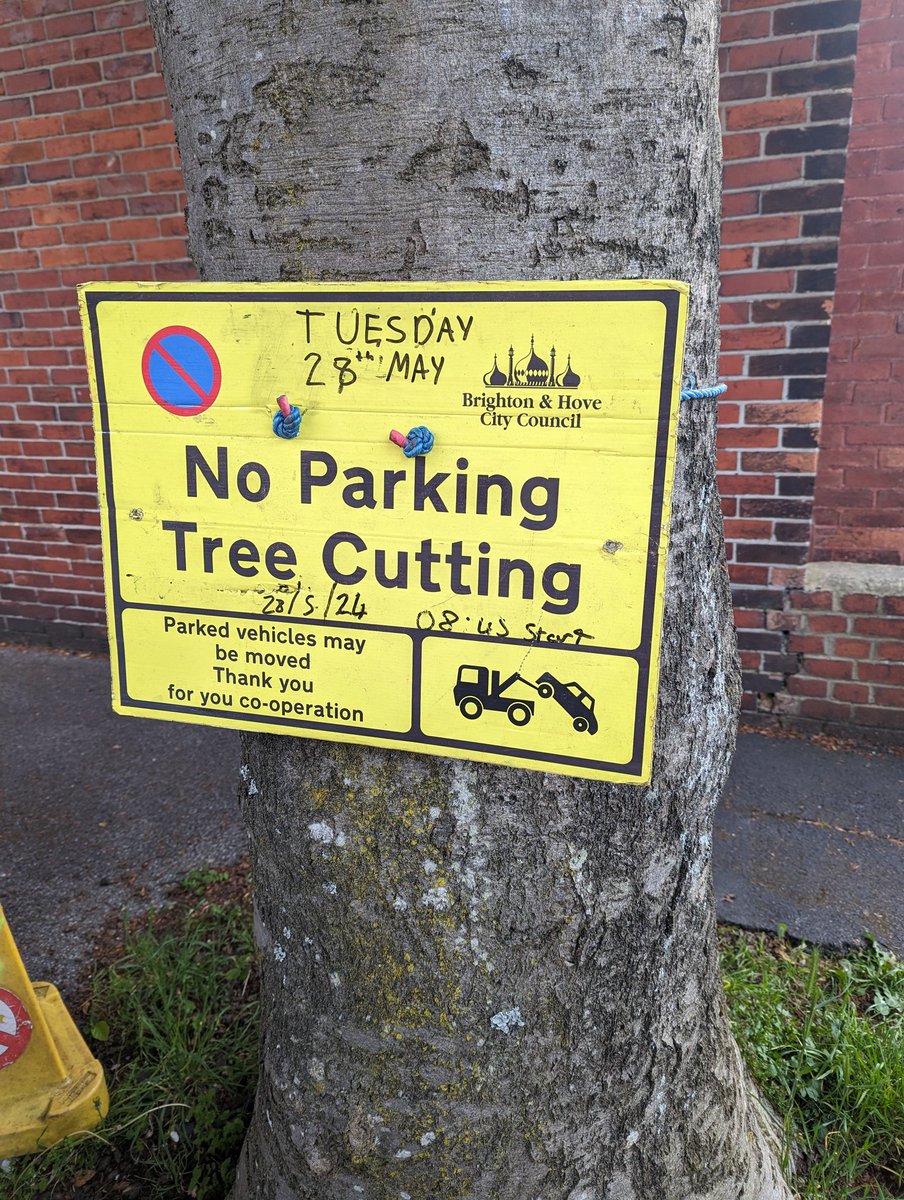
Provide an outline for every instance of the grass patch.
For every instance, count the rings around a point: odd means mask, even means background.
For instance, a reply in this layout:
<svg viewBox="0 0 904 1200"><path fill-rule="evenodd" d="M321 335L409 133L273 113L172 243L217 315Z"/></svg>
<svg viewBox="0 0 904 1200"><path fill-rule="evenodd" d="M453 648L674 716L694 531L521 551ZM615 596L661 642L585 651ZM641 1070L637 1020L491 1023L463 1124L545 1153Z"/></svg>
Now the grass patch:
<svg viewBox="0 0 904 1200"><path fill-rule="evenodd" d="M725 926L720 932L723 973L730 1019L748 1066L784 1123L787 1160L792 1143L803 1160L799 1187L805 1200L899 1200L904 1194L904 964L872 942L860 953L833 957L781 936L752 934Z"/></svg>
<svg viewBox="0 0 904 1200"><path fill-rule="evenodd" d="M225 1200L252 1105L256 1076L258 1005L246 872L242 868L228 872L205 869L189 876L166 909L135 922L102 945L90 992L79 1016L107 1070L112 1112L96 1136L5 1164L0 1177L0 1200ZM723 927L720 942L729 1015L749 1067L785 1124L786 1146L795 1145L802 1174L797 1185L805 1200L900 1200L904 1193L904 964L874 945L845 957L827 955L778 935L759 935Z"/></svg>
<svg viewBox="0 0 904 1200"><path fill-rule="evenodd" d="M94 1136L5 1164L0 1181L1 1200L108 1200L173 1200L177 1197L220 1200L228 1193L251 1108L257 1067L258 1003L246 874L204 871L189 877L175 895L173 904L108 937L99 954L107 964L95 971L82 1025L95 1052L104 1064L111 1101L110 1115Z"/></svg>

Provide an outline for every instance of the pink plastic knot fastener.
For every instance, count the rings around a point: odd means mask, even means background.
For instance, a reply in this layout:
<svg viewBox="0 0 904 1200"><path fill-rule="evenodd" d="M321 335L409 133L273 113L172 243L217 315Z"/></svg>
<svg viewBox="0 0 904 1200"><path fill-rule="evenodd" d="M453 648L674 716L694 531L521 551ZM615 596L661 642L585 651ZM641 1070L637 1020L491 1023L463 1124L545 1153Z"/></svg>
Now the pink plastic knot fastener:
<svg viewBox="0 0 904 1200"><path fill-rule="evenodd" d="M288 398L284 393L277 398L277 403L281 413L287 419L290 415L290 404Z"/></svg>
<svg viewBox="0 0 904 1200"><path fill-rule="evenodd" d="M389 440L398 447L403 448L407 445L408 439L405 435L394 429L389 432Z"/></svg>

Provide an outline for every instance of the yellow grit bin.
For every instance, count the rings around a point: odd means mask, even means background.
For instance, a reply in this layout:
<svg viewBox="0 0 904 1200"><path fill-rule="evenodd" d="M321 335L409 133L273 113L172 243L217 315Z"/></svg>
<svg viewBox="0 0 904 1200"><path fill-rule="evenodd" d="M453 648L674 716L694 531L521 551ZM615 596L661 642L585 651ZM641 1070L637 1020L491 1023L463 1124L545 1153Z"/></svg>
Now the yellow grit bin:
<svg viewBox="0 0 904 1200"><path fill-rule="evenodd" d="M37 1152L69 1136L96 1127L108 1111L108 1097L102 1065L93 1057L52 983L30 982L0 906L0 1159Z"/></svg>
<svg viewBox="0 0 904 1200"><path fill-rule="evenodd" d="M688 287L679 281L492 283L86 284L79 290L94 404L115 711L125 714L375 745L637 784L649 779L658 680L660 636Z"/></svg>

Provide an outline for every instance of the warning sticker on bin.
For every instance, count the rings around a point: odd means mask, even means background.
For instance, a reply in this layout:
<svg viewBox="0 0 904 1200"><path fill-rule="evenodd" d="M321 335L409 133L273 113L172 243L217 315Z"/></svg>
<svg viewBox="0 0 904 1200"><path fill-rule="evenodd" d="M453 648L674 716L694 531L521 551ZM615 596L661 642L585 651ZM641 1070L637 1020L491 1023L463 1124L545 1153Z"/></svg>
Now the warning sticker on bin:
<svg viewBox="0 0 904 1200"><path fill-rule="evenodd" d="M0 987L0 1069L11 1065L20 1058L27 1048L33 1032L32 1022L21 1000L9 990Z"/></svg>
<svg viewBox="0 0 904 1200"><path fill-rule="evenodd" d="M88 285L80 292L95 407L115 708L123 713L392 747L639 784L649 778L687 286L665 281L537 284ZM297 438L274 437L273 418L282 394L303 414ZM432 449L426 438L389 441L390 430L429 429Z"/></svg>

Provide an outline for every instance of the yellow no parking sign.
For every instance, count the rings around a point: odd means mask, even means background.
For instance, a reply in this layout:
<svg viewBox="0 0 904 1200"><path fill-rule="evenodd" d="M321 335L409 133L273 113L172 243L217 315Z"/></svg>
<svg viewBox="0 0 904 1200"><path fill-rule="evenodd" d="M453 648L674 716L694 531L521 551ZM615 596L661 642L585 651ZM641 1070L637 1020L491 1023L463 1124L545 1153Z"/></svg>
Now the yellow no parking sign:
<svg viewBox="0 0 904 1200"><path fill-rule="evenodd" d="M80 293L93 392L115 705L120 713L378 745L640 784L649 777L687 285L666 280L598 283L91 284ZM436 440L428 453L408 457L388 434L426 428ZM275 436L281 394L302 413L297 437Z"/></svg>

